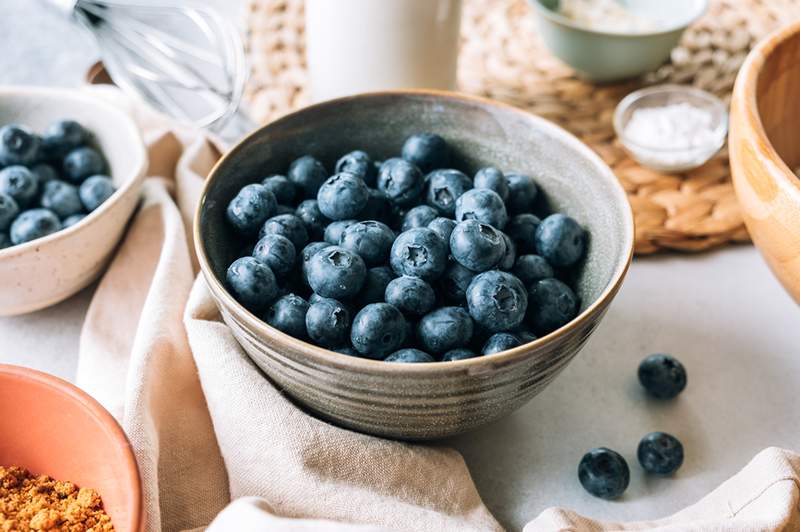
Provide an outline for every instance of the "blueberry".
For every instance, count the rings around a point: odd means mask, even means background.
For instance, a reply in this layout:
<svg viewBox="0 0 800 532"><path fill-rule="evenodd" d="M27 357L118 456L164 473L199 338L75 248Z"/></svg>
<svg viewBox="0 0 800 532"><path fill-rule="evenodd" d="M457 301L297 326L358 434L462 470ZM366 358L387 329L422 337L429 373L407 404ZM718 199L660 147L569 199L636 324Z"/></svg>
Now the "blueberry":
<svg viewBox="0 0 800 532"><path fill-rule="evenodd" d="M508 221L508 217L504 203L501 197L493 191L485 189L472 189L459 196L456 201L455 216L456 221L460 222L466 220L473 219L485 224L490 225L497 229L502 230Z"/></svg>
<svg viewBox="0 0 800 532"><path fill-rule="evenodd" d="M358 223L358 220L353 219L349 220L343 220L330 223L326 228L324 232L324 240L333 245L338 245L345 230L352 225Z"/></svg>
<svg viewBox="0 0 800 532"><path fill-rule="evenodd" d="M70 151L63 160L63 176L75 184L79 184L85 179L91 176L102 174L106 171L106 164L101 154L94 149L89 147L83 147Z"/></svg>
<svg viewBox="0 0 800 532"><path fill-rule="evenodd" d="M0 166L24 165L29 166L35 163L40 155L41 139L25 127L13 124L9 124L0 128Z"/></svg>
<svg viewBox="0 0 800 532"><path fill-rule="evenodd" d="M670 475L679 469L683 462L684 458L684 452L683 447L680 441L672 435L662 432L652 432L643 437L638 446L637 453L638 460L645 471L649 473L660 475Z"/></svg>
<svg viewBox="0 0 800 532"><path fill-rule="evenodd" d="M493 270L476 276L470 284L467 290L466 297L470 315L476 322L489 331L496 332L512 329L522 323L528 306L528 299L525 287L520 280L510 273Z"/></svg>
<svg viewBox="0 0 800 532"><path fill-rule="evenodd" d="M59 231L62 227L57 215L48 209L37 208L22 212L12 223L10 229L10 237L12 242L16 245L31 241Z"/></svg>
<svg viewBox="0 0 800 532"><path fill-rule="evenodd" d="M343 345L349 338L350 322L351 318L348 309L340 302L334 299L323 298L310 305L305 317L306 330L310 338L320 346L331 348Z"/></svg>
<svg viewBox="0 0 800 532"><path fill-rule="evenodd" d="M296 193L296 186L286 177L282 175L270 175L262 180L261 184L273 193L278 204L285 205L290 205L293 203Z"/></svg>
<svg viewBox="0 0 800 532"><path fill-rule="evenodd" d="M542 279L551 278L555 275L552 267L543 257L533 254L519 256L511 272L518 277L527 287L534 282Z"/></svg>
<svg viewBox="0 0 800 532"><path fill-rule="evenodd" d="M472 338L474 327L472 319L465 309L458 307L441 307L425 315L420 321L417 328L417 336L421 345L429 352L437 354L444 353L453 349L467 346Z"/></svg>
<svg viewBox="0 0 800 532"><path fill-rule="evenodd" d="M629 468L624 458L615 451L602 447L593 449L584 455L580 462L578 469L578 476L581 484L592 495L605 499L615 499L622 495L629 483L630 477Z"/></svg>
<svg viewBox="0 0 800 532"><path fill-rule="evenodd" d="M513 267L516 261L516 246L509 236L505 232L500 232L505 244L505 251L502 258L498 264L498 268L505 271L510 271Z"/></svg>
<svg viewBox="0 0 800 532"><path fill-rule="evenodd" d="M414 204L422 193L423 175L417 166L403 159L393 158L386 160L381 166L377 178L377 188L384 193L389 200L401 206L408 206Z"/></svg>
<svg viewBox="0 0 800 532"><path fill-rule="evenodd" d="M334 175L325 181L319 189L317 196L320 212L332 220L344 220L353 218L360 214L368 203L369 191L367 186L361 178L347 172L343 172Z"/></svg>
<svg viewBox="0 0 800 532"><path fill-rule="evenodd" d="M430 282L441 276L447 264L447 246L433 231L427 228L416 228L404 232L399 235L391 248L390 259L391 266L397 275L408 275L418 277L426 281Z"/></svg>
<svg viewBox="0 0 800 532"><path fill-rule="evenodd" d="M307 155L297 159L291 163L287 176L290 181L298 188L302 191L303 196L307 198L316 198L319 189L323 182L328 178L328 174L323 164L311 156Z"/></svg>
<svg viewBox="0 0 800 532"><path fill-rule="evenodd" d="M258 312L267 307L278 296L278 286L274 275L270 268L252 257L244 257L232 262L227 271L227 282L237 300L251 311Z"/></svg>
<svg viewBox="0 0 800 532"><path fill-rule="evenodd" d="M372 266L386 263L395 238L394 232L386 225L380 222L372 220L368 220L349 225L343 232L339 241L340 246L359 255L368 266Z"/></svg>
<svg viewBox="0 0 800 532"><path fill-rule="evenodd" d="M393 305L406 314L417 315L422 315L427 313L434 308L435 300L435 293L432 287L426 282L420 278L407 276L401 276L391 281L386 288L385 293L385 301Z"/></svg>
<svg viewBox="0 0 800 532"><path fill-rule="evenodd" d="M446 166L449 162L450 155L448 146L446 142L441 136L430 133L418 133L407 138L403 145L401 153L403 158L417 166L425 172Z"/></svg>
<svg viewBox="0 0 800 532"><path fill-rule="evenodd" d="M438 211L430 206L424 205L419 205L407 211L404 216L401 229L404 231L419 227L427 227L431 221L438 217Z"/></svg>
<svg viewBox="0 0 800 532"><path fill-rule="evenodd" d="M571 288L558 279L550 278L537 281L529 287L528 294L529 307L528 320L533 329L539 334L546 334L566 324L576 316L578 311L578 300Z"/></svg>
<svg viewBox="0 0 800 532"><path fill-rule="evenodd" d="M488 338L482 349L482 355L488 355L493 354L508 350L523 344L520 339L516 334L505 332L500 332L494 334Z"/></svg>
<svg viewBox="0 0 800 532"><path fill-rule="evenodd" d="M318 240L323 238L325 227L330 221L324 216L319 208L318 201L310 199L304 201L299 204L294 214L304 222L308 234L311 239Z"/></svg>
<svg viewBox="0 0 800 532"><path fill-rule="evenodd" d="M364 261L356 254L337 246L330 246L315 253L308 262L306 266L307 278L310 287L321 296L337 299L342 299L355 296L360 291L364 284L367 272Z"/></svg>
<svg viewBox="0 0 800 532"><path fill-rule="evenodd" d="M301 297L294 294L288 294L277 299L267 310L264 317L264 321L275 328L298 339L305 339L307 336L306 325L306 315L310 305Z"/></svg>
<svg viewBox="0 0 800 532"><path fill-rule="evenodd" d="M472 189L472 182L467 176L458 170L450 169L444 169L431 172L426 178L427 183L426 202L429 205L437 209L442 216L454 217L455 213L456 200L468 190Z"/></svg>
<svg viewBox="0 0 800 532"><path fill-rule="evenodd" d="M57 180L53 180L44 184L40 200L41 206L51 210L57 214L62 219L73 215L82 213L84 208L80 196L76 187L65 182Z"/></svg>
<svg viewBox="0 0 800 532"><path fill-rule="evenodd" d="M46 128L43 135L42 142L45 152L50 159L62 159L67 153L88 143L90 139L90 134L81 124L73 120L61 120L52 124Z"/></svg>
<svg viewBox="0 0 800 532"><path fill-rule="evenodd" d="M344 347L339 347L335 349L335 352L346 355L351 356L359 356L358 352L353 348L350 346L342 346Z"/></svg>
<svg viewBox="0 0 800 532"><path fill-rule="evenodd" d="M390 268L383 266L368 269L364 284L356 299L358 303L362 306L373 303L383 302L386 288L391 281L396 277Z"/></svg>
<svg viewBox="0 0 800 532"><path fill-rule="evenodd" d="M509 191L508 183L502 172L496 168L492 167L486 167L481 169L475 174L473 182L475 189L486 189L491 190L498 194L504 202L508 199Z"/></svg>
<svg viewBox="0 0 800 532"><path fill-rule="evenodd" d="M370 156L366 152L359 150L355 150L341 157L336 163L335 168L335 173L346 172L351 173L362 179L369 187L374 187L376 182L377 169L371 160Z"/></svg>
<svg viewBox="0 0 800 532"><path fill-rule="evenodd" d="M401 349L392 353L384 359L385 362L404 363L424 363L435 362L434 358L427 353L418 349L410 348L404 348L406 349Z"/></svg>
<svg viewBox="0 0 800 532"><path fill-rule="evenodd" d="M76 214L67 217L63 220L62 225L62 229L65 229L74 225L82 221L86 216L86 214Z"/></svg>
<svg viewBox="0 0 800 532"><path fill-rule="evenodd" d="M59 179L59 175L55 168L48 164L44 163L40 163L31 167L31 171L37 175L39 184L42 185L50 181Z"/></svg>
<svg viewBox="0 0 800 532"><path fill-rule="evenodd" d="M481 223L476 220L466 220L457 224L450 237L450 251L454 259L467 268L476 272L482 272L493 268L503 259L506 249L505 241L500 232L491 226Z"/></svg>
<svg viewBox="0 0 800 532"><path fill-rule="evenodd" d="M311 242L304 247L301 252L300 255L303 276L305 277L307 273L307 265L311 258L316 252L331 246L326 242Z"/></svg>
<svg viewBox="0 0 800 532"><path fill-rule="evenodd" d="M651 395L660 399L670 399L676 397L687 385L687 375L684 366L673 356L666 354L653 354L643 360L638 369L638 377L640 382Z"/></svg>
<svg viewBox="0 0 800 532"><path fill-rule="evenodd" d="M449 218L441 217L437 217L428 224L428 228L434 231L447 245L449 250L449 240L453 230L457 224L455 221Z"/></svg>
<svg viewBox="0 0 800 532"><path fill-rule="evenodd" d="M527 213L531 212L538 193L538 189L536 184L530 176L519 174L510 174L506 176L509 190L508 199L506 205L510 213L514 214Z"/></svg>
<svg viewBox="0 0 800 532"><path fill-rule="evenodd" d="M548 216L543 220L536 231L536 248L539 254L545 258L550 264L556 267L566 267L574 264L583 257L585 244L585 233L582 227L573 219L563 214L559 213Z"/></svg>
<svg viewBox="0 0 800 532"><path fill-rule="evenodd" d="M253 249L253 257L270 267L270 268L276 276L281 277L288 275L293 269L296 257L296 250L292 242L284 236L276 234L269 234L260 239Z"/></svg>
<svg viewBox="0 0 800 532"><path fill-rule="evenodd" d="M0 192L0 232L4 232L7 231L15 217L19 214L20 210L18 205L11 195Z"/></svg>
<svg viewBox="0 0 800 532"><path fill-rule="evenodd" d="M367 220L375 220L387 223L391 218L392 210L392 206L390 201L382 191L371 188L369 190L369 197L366 205L359 215L360 218Z"/></svg>
<svg viewBox="0 0 800 532"><path fill-rule="evenodd" d="M285 214L272 217L266 220L259 233L259 239L269 234L278 234L286 237L292 242L296 249L302 249L309 241L309 236L304 222L298 216L290 214Z"/></svg>
<svg viewBox="0 0 800 532"><path fill-rule="evenodd" d="M13 245L11 240L8 234L0 232L0 250L10 247Z"/></svg>
<svg viewBox="0 0 800 532"><path fill-rule="evenodd" d="M91 212L98 208L103 203L114 194L115 190L113 182L109 177L101 175L95 175L82 182L78 190L81 201L86 210Z"/></svg>
<svg viewBox="0 0 800 532"><path fill-rule="evenodd" d="M537 340L537 336L531 332L525 329L518 328L513 332L520 340L521 344L526 344Z"/></svg>
<svg viewBox="0 0 800 532"><path fill-rule="evenodd" d="M506 228L506 232L515 244L519 254L536 254L536 231L541 222L538 217L532 214L520 214L511 218Z"/></svg>
<svg viewBox="0 0 800 532"><path fill-rule="evenodd" d="M457 348L446 352L442 357L441 361L445 362L463 360L474 358L478 357L479 355L473 351L469 349L463 348Z"/></svg>
<svg viewBox="0 0 800 532"><path fill-rule="evenodd" d="M452 304L466 305L466 291L476 274L467 268L456 262L450 262L439 281L439 289L444 299Z"/></svg>
<svg viewBox="0 0 800 532"><path fill-rule="evenodd" d="M31 204L35 199L38 191L38 177L28 169L23 166L10 166L0 170L0 193L11 196L20 208L24 208Z"/></svg>
<svg viewBox="0 0 800 532"><path fill-rule="evenodd" d="M405 320L401 312L395 307L386 303L374 303L366 306L355 316L351 330L351 342L355 349L363 356L373 359L381 359L398 348L402 344L405 334Z"/></svg>

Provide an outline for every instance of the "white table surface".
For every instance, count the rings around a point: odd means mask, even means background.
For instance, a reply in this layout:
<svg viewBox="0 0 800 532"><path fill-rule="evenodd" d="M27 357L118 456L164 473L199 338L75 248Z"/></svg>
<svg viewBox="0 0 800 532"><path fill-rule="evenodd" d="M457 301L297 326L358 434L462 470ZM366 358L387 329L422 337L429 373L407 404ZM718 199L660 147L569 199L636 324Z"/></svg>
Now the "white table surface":
<svg viewBox="0 0 800 532"><path fill-rule="evenodd" d="M555 382L533 401L509 417L484 428L446 442L462 451L486 504L503 524L516 531L547 506L564 506L593 517L617 520L658 518L692 503L737 471L758 451L770 445L800 450L800 414L796 392L800 378L800 308L785 294L753 247L742 246L696 256L676 255L636 260L621 291L598 329L582 352ZM87 66L96 58L90 41L56 17L40 10L33 0L1 0L5 13L0 19L0 84L78 85ZM90 287L66 302L46 310L21 317L0 318L0 362L30 366L71 380L75 375L80 327L94 289ZM584 451L600 445L615 449L628 459L632 471L630 488L620 501L608 502L593 498L581 489L576 477L577 464ZM646 399L634 376L639 360L651 352L671 352L686 365L690 381L684 393L671 403ZM684 444L687 460L674 478L658 479L644 477L634 455L640 437L653 430L663 430L677 435Z"/></svg>

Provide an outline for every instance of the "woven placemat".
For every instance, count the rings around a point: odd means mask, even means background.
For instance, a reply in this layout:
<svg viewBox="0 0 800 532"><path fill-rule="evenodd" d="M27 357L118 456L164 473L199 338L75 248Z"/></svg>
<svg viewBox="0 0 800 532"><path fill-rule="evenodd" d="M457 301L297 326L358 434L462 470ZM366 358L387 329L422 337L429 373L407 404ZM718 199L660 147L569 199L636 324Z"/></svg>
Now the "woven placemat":
<svg viewBox="0 0 800 532"><path fill-rule="evenodd" d="M460 90L505 101L558 123L590 145L612 167L629 196L636 222L636 253L647 254L662 250L701 251L733 242L749 241L730 180L726 150L702 167L686 174L664 174L641 167L626 156L615 138L612 125L613 110L624 95L641 86L658 83L692 84L728 100L738 70L751 46L768 32L800 16L800 0L712 0L708 13L685 33L679 47L674 50L668 63L644 78L619 84L597 86L577 78L571 69L552 56L538 40L533 11L525 0L464 0L459 79ZM247 45L253 71L245 96L256 118L266 122L308 103L303 31L303 0L250 0Z"/></svg>

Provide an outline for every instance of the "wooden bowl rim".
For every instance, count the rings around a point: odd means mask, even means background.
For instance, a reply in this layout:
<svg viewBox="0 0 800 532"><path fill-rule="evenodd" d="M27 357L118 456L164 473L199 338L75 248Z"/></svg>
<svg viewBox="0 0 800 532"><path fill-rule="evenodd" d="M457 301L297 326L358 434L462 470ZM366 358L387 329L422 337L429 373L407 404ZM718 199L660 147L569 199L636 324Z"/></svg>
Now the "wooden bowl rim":
<svg viewBox="0 0 800 532"><path fill-rule="evenodd" d="M512 363L548 344L553 343L584 325L617 294L632 261L634 237L633 214L622 187L611 170L596 153L569 132L557 125L532 113L501 102L466 94L443 90L417 89L403 89L363 93L329 100L302 108L258 128L243 138L216 162L204 183L193 221L193 236L196 253L203 276L212 293L229 309L250 328L276 340L303 354L317 364L338 369L382 376L401 374L433 378L446 374L481 373L480 365L486 368ZM479 105L484 108L506 110L519 115L543 128L547 129L597 166L615 191L617 204L622 207L624 232L623 239L624 256L618 259L611 279L598 297L572 321L558 329L533 341L497 354L455 361L414 364L388 364L382 361L348 355L325 349L293 337L266 324L235 300L213 273L205 249L205 242L201 234L201 216L210 186L214 181L219 168L229 160L236 157L243 147L264 130L301 113L310 113L317 109L357 100L387 96L418 96L451 100Z"/></svg>
<svg viewBox="0 0 800 532"><path fill-rule="evenodd" d="M737 77L732 96L732 107L738 109L738 119L743 121L745 127L755 138L756 142L752 143L753 149L757 151L758 155L771 161L780 172L770 172L771 176L787 185L791 186L800 191L800 179L776 151L766 132L759 112L757 94L757 83L767 60L777 47L789 39L796 37L800 38L800 21L796 21L772 33L757 44L748 55L743 64ZM731 127L729 133L730 138L735 127Z"/></svg>
<svg viewBox="0 0 800 532"><path fill-rule="evenodd" d="M103 426L105 432L117 447L122 451L123 457L121 461L125 469L132 474L132 485L126 486L129 490L127 504L130 510L128 523L130 531L138 531L143 529L142 510L142 497L141 478L132 446L125 433L115 418L101 404L88 394L76 386L62 379L40 371L25 367L7 364L0 364L0 376L6 377L27 383L35 383L40 384L74 400L81 406L86 415Z"/></svg>

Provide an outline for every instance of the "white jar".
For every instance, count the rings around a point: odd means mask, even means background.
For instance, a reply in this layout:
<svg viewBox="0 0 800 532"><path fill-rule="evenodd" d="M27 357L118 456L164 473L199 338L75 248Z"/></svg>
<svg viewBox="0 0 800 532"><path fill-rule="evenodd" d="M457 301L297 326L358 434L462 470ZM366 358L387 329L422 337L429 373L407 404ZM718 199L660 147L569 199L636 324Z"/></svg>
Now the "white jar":
<svg viewBox="0 0 800 532"><path fill-rule="evenodd" d="M317 101L363 92L402 88L455 89L461 10L461 0L306 0L306 42L312 97Z"/></svg>

